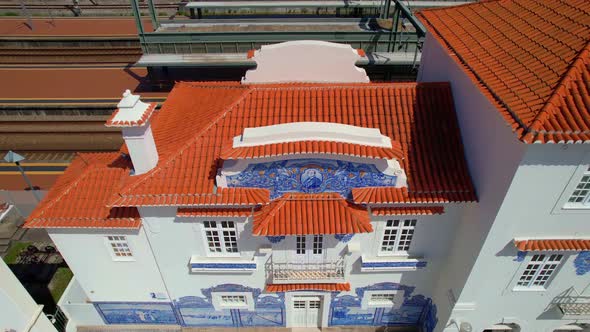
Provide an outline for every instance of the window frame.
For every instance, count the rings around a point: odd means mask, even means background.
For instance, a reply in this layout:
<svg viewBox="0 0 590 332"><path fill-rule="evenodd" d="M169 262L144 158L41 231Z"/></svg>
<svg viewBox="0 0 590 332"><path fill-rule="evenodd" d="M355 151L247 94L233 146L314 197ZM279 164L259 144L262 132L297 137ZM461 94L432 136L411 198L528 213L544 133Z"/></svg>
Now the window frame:
<svg viewBox="0 0 590 332"><path fill-rule="evenodd" d="M578 175L578 171L572 179L572 184L568 185L569 190L566 191L566 195L564 205L563 203L563 208L568 210L573 209L590 209L590 165L581 165L582 170ZM585 195L582 196L578 194L577 197L583 197L581 202L569 202L577 191L587 191ZM582 185L588 188L577 188Z"/></svg>
<svg viewBox="0 0 590 332"><path fill-rule="evenodd" d="M414 217L408 216L409 217L385 219L382 223L377 252L378 256L409 256L409 251L412 247L412 243L414 240L417 224L419 219ZM387 234L385 233L390 230L395 230L396 232L393 240L389 239L388 242L394 242L390 246L394 249L390 251L384 249L385 237L387 236L391 237L391 234ZM401 245L408 248L404 250L399 250ZM407 234L403 234L404 231L408 231L411 233ZM393 226L387 226L390 221ZM409 226L404 224L409 221ZM398 225L394 224L398 221ZM405 237L403 241L401 237ZM410 236L408 241L408 234Z"/></svg>
<svg viewBox="0 0 590 332"><path fill-rule="evenodd" d="M212 299L212 303L214 307L217 311L223 310L238 309L245 309L250 311L254 311L254 302L253 297L251 292L211 292ZM244 296L246 303L242 304L237 304L233 305L224 303L222 299L225 296Z"/></svg>
<svg viewBox="0 0 590 332"><path fill-rule="evenodd" d="M105 235L104 238L105 245L113 261L119 261L124 262L135 261L135 257L134 250L131 245L127 235L116 234L118 235ZM118 256L115 251L113 244L118 244L116 243L120 243L124 244L126 248L130 255L131 256ZM112 238L120 238L118 239L110 239Z"/></svg>
<svg viewBox="0 0 590 332"><path fill-rule="evenodd" d="M513 288L514 291L544 291L548 288L555 277L562 264L567 260L565 253L558 251L553 251L549 252L536 252L526 256L527 258L520 269ZM536 266L531 275L530 280L526 281L529 284L519 284L531 266ZM543 271L547 271L546 267L555 265L550 270L550 272L545 280L541 280L542 284L538 285L534 284L539 281L538 279L543 277ZM535 257L543 256L542 260L534 260ZM553 259L558 257L560 258L556 260Z"/></svg>
<svg viewBox="0 0 590 332"><path fill-rule="evenodd" d="M239 235L240 233L239 224L236 220L228 219L218 220L209 218L211 219L202 220L201 225L201 232L204 245L204 249L206 253L207 257L240 257L239 239L240 239ZM228 245L224 239L224 230L233 229L235 232L235 244L236 252L227 252ZM211 250L210 242L207 233L209 231L216 231L219 242L219 247L221 250L220 252L216 252ZM227 223L229 222L233 223L233 228L224 228L222 223ZM209 223L215 223L216 227L209 227L205 226Z"/></svg>
<svg viewBox="0 0 590 332"><path fill-rule="evenodd" d="M404 292L396 290L373 290L369 291L365 291L361 303L361 309L378 308L399 308L403 302L404 298L403 297ZM372 296L378 294L393 295L392 303L379 303L371 302Z"/></svg>

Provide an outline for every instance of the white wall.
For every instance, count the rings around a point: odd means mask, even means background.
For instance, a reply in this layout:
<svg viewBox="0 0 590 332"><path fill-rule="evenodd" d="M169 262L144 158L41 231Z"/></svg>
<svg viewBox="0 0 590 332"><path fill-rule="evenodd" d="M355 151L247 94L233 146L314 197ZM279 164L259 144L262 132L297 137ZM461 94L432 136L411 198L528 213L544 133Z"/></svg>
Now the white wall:
<svg viewBox="0 0 590 332"><path fill-rule="evenodd" d="M99 301L156 301L150 297L150 292L166 292L145 236L142 230L110 230L88 229L49 229L48 233L73 272L89 299L94 302ZM134 258L133 261L114 261L105 240L106 235L126 235Z"/></svg>
<svg viewBox="0 0 590 332"><path fill-rule="evenodd" d="M590 283L587 277L576 276L572 262L576 255L568 255L547 290L542 292L516 292L512 290L526 263L514 261L516 253L512 240L516 237L556 237L589 236L588 214L561 213L554 208L562 196L576 170L590 150L590 146L584 145L569 146L565 150L563 145L526 145L518 141L497 110L472 82L461 68L432 37L428 36L424 47L419 76L419 81L450 81L469 167L480 201L466 211L456 232L454 247L436 289L439 321L436 331L441 331L450 319L469 322L473 327L473 331L479 331L502 322L519 324L523 331L550 331L571 321L561 319L553 309L547 311L548 305L554 297L573 286L580 291ZM457 304L452 312L448 294L451 289L457 299ZM456 331L449 324L448 331Z"/></svg>
<svg viewBox="0 0 590 332"><path fill-rule="evenodd" d="M6 264L0 258L0 329L8 331L12 329L16 331L22 331L31 323L36 319L36 322L30 326L32 331L39 331L48 332L56 331L43 312L38 312L43 308L35 302Z"/></svg>
<svg viewBox="0 0 590 332"><path fill-rule="evenodd" d="M571 145L564 149L565 145L549 145L530 145L508 192L464 291L460 300L476 303L476 311L463 313L463 318L473 323L475 331L503 321L512 321L520 325L523 331L552 331L562 325L575 322L572 320L564 320L559 312L551 304L555 297L565 292L572 287L580 292L590 285L589 277L576 275L573 261L576 257L577 252L562 252L566 256L545 291L514 291L515 284L533 253L529 253L528 259L522 262L515 262L516 250L512 242L515 237L564 238L585 236L590 238L590 227L588 223L590 212L582 213L570 213L561 211L561 198L569 196L572 190L566 190L571 179L573 184L581 177L576 171L581 163L589 163L590 145ZM590 319L583 319L577 322L590 323Z"/></svg>
<svg viewBox="0 0 590 332"><path fill-rule="evenodd" d="M439 323L436 330L441 330L449 318L453 304L448 300L448 294L451 289L459 304L468 303L471 298L463 293L473 288L465 284L474 281L469 276L495 218L499 208L510 185L512 178L525 151L525 145L519 142L497 110L473 83L462 69L432 36L428 35L425 41L418 80L424 82L450 81L457 115L469 170L480 202L467 208L456 233L452 250L436 288L435 296L438 309Z"/></svg>

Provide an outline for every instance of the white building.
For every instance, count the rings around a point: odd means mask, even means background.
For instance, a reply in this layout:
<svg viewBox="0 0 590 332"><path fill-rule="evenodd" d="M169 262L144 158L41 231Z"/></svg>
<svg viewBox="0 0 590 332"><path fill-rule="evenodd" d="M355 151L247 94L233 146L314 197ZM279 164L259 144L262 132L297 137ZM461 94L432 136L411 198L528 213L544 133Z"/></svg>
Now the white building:
<svg viewBox="0 0 590 332"><path fill-rule="evenodd" d="M518 63L485 71L486 75L519 74L486 83L457 59L465 48L453 48L444 33L466 34L457 27L438 28L436 24L451 24L447 11L471 12L471 6L425 12L422 17L432 33L425 42L419 83L368 83L363 71L353 65L358 55L352 48L320 42L293 42L263 48L253 56L259 66L240 82L178 82L160 111L127 92L107 125L122 127L126 144L119 153L80 154L26 223L28 227L45 227L76 276L59 304L75 325L126 324L173 324L187 326L287 327L302 326L417 326L423 331L482 331L486 329L520 329L524 331L553 331L565 325L581 330L589 309L581 294L590 281L587 276L590 233L585 210L589 197L585 175L590 163L590 145L572 144L589 140L587 53L570 51L567 60L582 70L560 85L528 80L533 76L514 71ZM492 8L532 1L485 1L477 12L494 20L494 26L472 23L487 31L466 35L473 44L488 35L501 40L493 30L504 28ZM560 16L560 38L569 42L573 30L588 42L588 8L565 21ZM522 88L523 83L537 94L557 95L567 107L547 109ZM511 61L510 52L530 63L518 46L502 48L485 60ZM531 116L541 108L550 119L539 125ZM553 136L565 141L552 144L529 144L539 140L549 141ZM487 91L493 82L509 88ZM577 121L560 121L569 114ZM527 121L536 127L518 127ZM531 46L519 39L519 47ZM532 32L526 38L541 38Z"/></svg>
<svg viewBox="0 0 590 332"><path fill-rule="evenodd" d="M438 310L439 330L458 331L462 323L465 330L481 331L485 329L535 331L587 330L590 317L590 144L590 125L590 1L507 0L482 2L453 8L429 10L419 14L429 33L424 46L418 82L449 81L451 86L467 160L479 202L469 206L455 230L454 243L433 295Z"/></svg>
<svg viewBox="0 0 590 332"><path fill-rule="evenodd" d="M0 331L13 332L47 332L56 331L52 324L43 312L43 306L37 304L2 259L0 259Z"/></svg>

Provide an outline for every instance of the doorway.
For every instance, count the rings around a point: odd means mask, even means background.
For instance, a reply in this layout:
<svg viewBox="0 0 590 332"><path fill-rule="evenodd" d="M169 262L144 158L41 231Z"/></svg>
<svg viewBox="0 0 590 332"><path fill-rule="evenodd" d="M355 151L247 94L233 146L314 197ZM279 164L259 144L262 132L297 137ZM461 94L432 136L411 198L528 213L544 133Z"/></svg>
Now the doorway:
<svg viewBox="0 0 590 332"><path fill-rule="evenodd" d="M293 296L291 303L291 327L320 327L322 320L322 298L318 296Z"/></svg>

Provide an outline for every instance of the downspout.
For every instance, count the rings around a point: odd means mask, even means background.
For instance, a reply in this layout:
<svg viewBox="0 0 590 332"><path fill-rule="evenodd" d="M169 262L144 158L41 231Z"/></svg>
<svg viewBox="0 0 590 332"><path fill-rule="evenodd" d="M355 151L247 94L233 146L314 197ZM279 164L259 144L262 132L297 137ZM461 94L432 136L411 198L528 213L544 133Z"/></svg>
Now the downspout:
<svg viewBox="0 0 590 332"><path fill-rule="evenodd" d="M160 267L157 259L154 253L153 247L150 240L146 230L146 226L142 227L142 228L146 237L147 242L151 253L155 263L157 269L165 289L166 294L171 303L173 300L171 296L170 297L170 292L164 278ZM146 225L143 223L142 221L142 225Z"/></svg>

